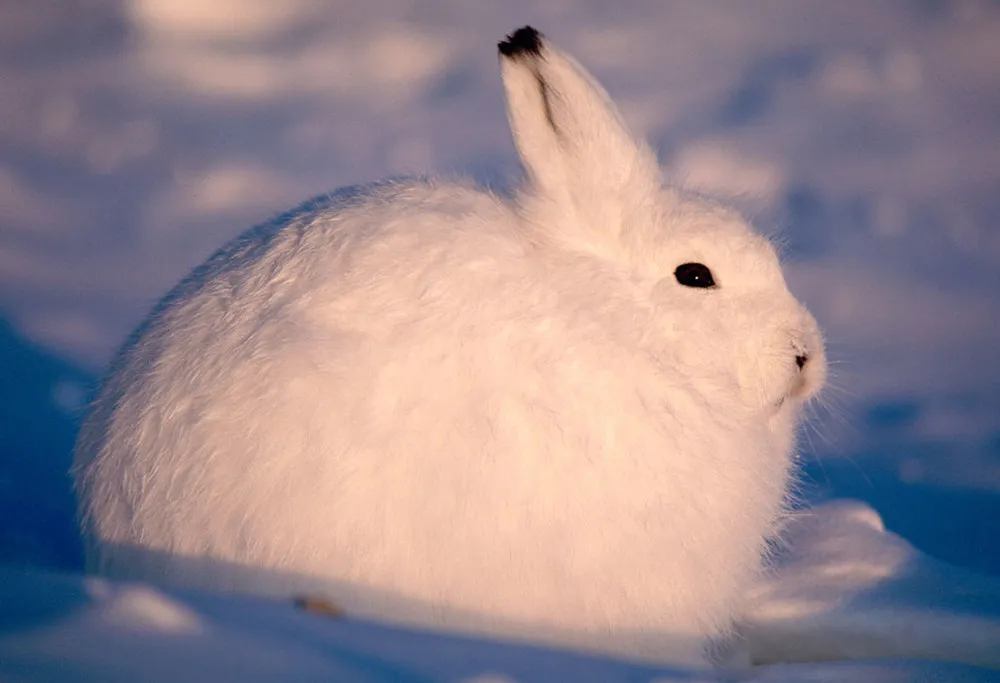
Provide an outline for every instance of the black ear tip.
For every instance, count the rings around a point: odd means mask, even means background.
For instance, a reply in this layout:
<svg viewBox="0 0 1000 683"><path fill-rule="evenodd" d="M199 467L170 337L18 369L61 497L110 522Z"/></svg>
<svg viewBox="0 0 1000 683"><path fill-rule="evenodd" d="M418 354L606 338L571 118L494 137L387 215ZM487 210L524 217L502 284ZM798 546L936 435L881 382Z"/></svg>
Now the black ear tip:
<svg viewBox="0 0 1000 683"><path fill-rule="evenodd" d="M501 55L510 58L529 55L536 56L540 55L542 42L542 35L537 30L530 26L520 28L510 35L503 41L498 44L498 48Z"/></svg>

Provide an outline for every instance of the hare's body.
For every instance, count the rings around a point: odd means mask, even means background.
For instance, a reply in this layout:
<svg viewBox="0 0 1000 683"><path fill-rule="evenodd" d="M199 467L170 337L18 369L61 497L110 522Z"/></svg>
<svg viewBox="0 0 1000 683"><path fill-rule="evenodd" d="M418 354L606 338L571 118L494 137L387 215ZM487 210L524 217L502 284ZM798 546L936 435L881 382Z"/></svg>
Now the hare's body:
<svg viewBox="0 0 1000 683"><path fill-rule="evenodd" d="M660 190L645 149L628 143L603 99L594 124L573 114L566 126L598 126L595 144L611 145L610 167L576 180L570 164L557 172L537 166L573 137L558 128L559 102L532 110L530 79L568 98L602 95L573 63L538 39L505 57L512 126L531 181L515 204L463 185L414 181L379 185L314 203L224 248L171 294L131 341L104 386L77 444L77 473L91 562L96 570L190 585L249 588L269 592L324 587L349 610L393 620L546 639L648 657L698 660L705 640L726 631L783 507L798 403L822 382L822 348L813 321L785 290L774 253L735 216L711 205ZM717 270L717 292L680 286L672 272L679 263L703 261ZM241 565L265 570L252 584L240 583ZM559 134L550 142L530 127L548 125Z"/></svg>

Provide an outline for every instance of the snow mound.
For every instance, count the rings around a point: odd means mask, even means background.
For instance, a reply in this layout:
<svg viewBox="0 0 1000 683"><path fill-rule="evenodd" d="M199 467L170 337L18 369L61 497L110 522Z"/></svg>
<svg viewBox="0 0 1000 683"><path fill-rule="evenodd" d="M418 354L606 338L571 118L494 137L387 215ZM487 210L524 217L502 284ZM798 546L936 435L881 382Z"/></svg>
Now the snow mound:
<svg viewBox="0 0 1000 683"><path fill-rule="evenodd" d="M800 514L789 526L784 541L789 550L781 557L772 575L756 589L752 597L754 606L744 630L752 659L758 663L887 657L958 661L1000 669L1000 580L950 566L920 553L904 539L885 530L877 513L865 503L844 500L829 503Z"/></svg>

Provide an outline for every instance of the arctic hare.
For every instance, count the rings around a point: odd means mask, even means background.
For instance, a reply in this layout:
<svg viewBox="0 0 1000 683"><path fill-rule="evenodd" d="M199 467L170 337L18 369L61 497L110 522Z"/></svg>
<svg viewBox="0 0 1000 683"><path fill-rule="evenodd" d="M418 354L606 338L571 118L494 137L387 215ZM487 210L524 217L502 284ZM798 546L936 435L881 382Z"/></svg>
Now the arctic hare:
<svg viewBox="0 0 1000 683"><path fill-rule="evenodd" d="M298 590L301 585L333 587L336 601L355 613L438 628L525 637L653 659L700 662L705 644L727 631L758 568L784 504L800 407L824 382L824 348L814 319L789 293L772 246L732 210L664 187L654 153L631 136L604 90L571 58L526 26L498 45L510 127L527 178L511 200L467 184L417 179L356 188L315 200L227 245L171 292L127 343L100 392L78 440L74 467L91 570L196 586L241 587L241 567L259 568L282 581L249 586L262 592Z"/></svg>

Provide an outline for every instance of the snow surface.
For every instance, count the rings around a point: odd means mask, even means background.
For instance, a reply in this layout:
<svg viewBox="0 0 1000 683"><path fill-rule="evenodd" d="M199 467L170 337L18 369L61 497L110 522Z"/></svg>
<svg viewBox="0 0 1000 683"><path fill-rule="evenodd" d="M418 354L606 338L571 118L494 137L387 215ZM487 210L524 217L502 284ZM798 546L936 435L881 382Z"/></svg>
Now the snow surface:
<svg viewBox="0 0 1000 683"><path fill-rule="evenodd" d="M883 530L877 514L863 503L841 501L817 508L788 532L795 549L758 596L753 620L745 632L752 658L770 665L712 671L641 665L574 652L413 631L350 619L333 619L299 611L288 601L158 590L148 585L10 569L0 572L0 681L308 681L461 681L481 683L508 681L847 681L1000 681L1000 665L1000 580L973 576L924 557L901 539ZM823 661L850 657L871 658L860 662ZM972 595L978 599L972 614L966 613Z"/></svg>
<svg viewBox="0 0 1000 683"><path fill-rule="evenodd" d="M771 574L751 596L752 608L743 630L752 660L757 663L886 657L952 660L1000 669L1000 578L978 575L944 564L917 551L901 537L886 531L878 514L870 507L857 501L837 500L803 512L789 525L784 538L785 549Z"/></svg>
<svg viewBox="0 0 1000 683"><path fill-rule="evenodd" d="M355 622L325 623L277 604L216 596L180 595L43 573L40 568L79 572L82 563L66 469L78 411L100 369L153 302L189 269L232 235L311 196L342 185L407 172L471 173L481 181L505 185L517 172L504 118L493 43L513 28L531 22L577 56L604 82L634 128L650 137L674 179L732 199L786 242L790 285L826 329L836 376L805 443L803 498L850 496L868 501L895 536L882 532L871 514L847 507L855 531L835 542L805 519L791 554L762 589L748 631L751 654L762 661L800 657L816 648L931 656L937 644L980 664L997 626L995 579L968 570L1000 575L1000 157L1000 5L990 0L792 0L595 3L561 0L479 3L397 0L190 0L0 0L0 489L0 562L11 564L0 580L0 677L4 680L176 680L239 671L244 679L329 678L349 665L358 680L390 680L399 667L417 679L459 680L496 671L521 680L650 680L651 670L537 650L409 633ZM779 665L754 671L757 680L990 680L996 673L897 660L886 663ZM954 570L910 546L961 567ZM856 637L829 639L840 628Z"/></svg>

